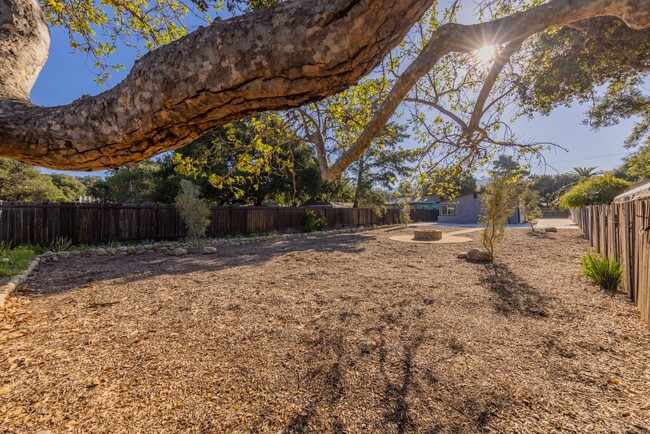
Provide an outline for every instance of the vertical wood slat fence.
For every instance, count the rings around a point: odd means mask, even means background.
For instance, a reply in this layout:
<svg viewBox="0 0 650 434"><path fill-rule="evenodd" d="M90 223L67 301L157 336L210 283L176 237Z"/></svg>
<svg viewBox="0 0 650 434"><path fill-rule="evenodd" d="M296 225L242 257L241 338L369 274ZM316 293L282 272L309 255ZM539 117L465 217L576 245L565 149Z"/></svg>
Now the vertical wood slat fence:
<svg viewBox="0 0 650 434"><path fill-rule="evenodd" d="M583 207L577 213L578 223L584 235L590 242L591 246L604 256L617 259L622 265L624 269L624 287L628 295L638 308L646 324L650 327L650 200L638 200L629 202L604 205Z"/></svg>
<svg viewBox="0 0 650 434"><path fill-rule="evenodd" d="M75 244L95 244L116 241L145 240L174 240L187 236L183 221L173 205L136 205L55 203L41 202L14 202L0 201L0 241L22 244L37 244L48 245L58 237L67 237ZM388 210L381 218L372 209L358 208L307 208L303 207L283 208L249 207L211 207L211 220L207 236L215 237L231 234L245 234L275 231L299 230L301 217L307 209L327 217L329 228L356 226L394 224L398 222L399 210ZM412 219L420 221L436 221L437 211L412 212Z"/></svg>

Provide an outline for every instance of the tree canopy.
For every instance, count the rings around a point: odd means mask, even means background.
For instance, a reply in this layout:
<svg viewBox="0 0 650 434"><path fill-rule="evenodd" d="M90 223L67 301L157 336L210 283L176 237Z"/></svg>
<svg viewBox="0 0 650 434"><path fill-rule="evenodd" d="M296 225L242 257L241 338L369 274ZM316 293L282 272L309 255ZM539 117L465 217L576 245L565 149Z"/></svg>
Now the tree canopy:
<svg viewBox="0 0 650 434"><path fill-rule="evenodd" d="M617 178L610 174L606 175L593 177L583 180L560 197L560 206L565 209L574 208L590 205L607 204L612 202L614 198L625 191L631 184L630 182Z"/></svg>
<svg viewBox="0 0 650 434"><path fill-rule="evenodd" d="M334 180L371 149L396 116L405 115L418 143L415 162L420 184L425 186L427 177L456 176L488 162L508 148L520 153L537 152L549 144L515 136L508 125L507 117L547 113L556 106L574 101L596 101L588 119L595 127L615 123L620 116L640 119L628 142L633 145L647 136L647 100L643 86L650 50L650 12L645 0L481 0L472 25L457 24L459 2L363 0L227 1L191 0L160 3L139 0L126 4L109 0L100 4L90 0L43 0L44 19L34 0L10 0L1 7L15 12L0 15L3 27L17 29L0 35L0 154L34 164L67 169L117 168L191 143L207 132L256 113L304 107L300 110L280 113L281 123L303 123L290 131L306 140L315 152L321 177ZM137 46L144 54L121 84L98 96L81 98L70 105L52 108L34 107L29 101L28 93L47 55L48 38L46 24L66 26L74 47L95 57L101 79L110 63L107 56L121 44ZM339 128L332 137L340 142L329 149L318 141L314 113L326 109ZM213 22L187 35L187 17ZM227 19L214 9L245 14ZM358 82L372 72L370 79Z"/></svg>

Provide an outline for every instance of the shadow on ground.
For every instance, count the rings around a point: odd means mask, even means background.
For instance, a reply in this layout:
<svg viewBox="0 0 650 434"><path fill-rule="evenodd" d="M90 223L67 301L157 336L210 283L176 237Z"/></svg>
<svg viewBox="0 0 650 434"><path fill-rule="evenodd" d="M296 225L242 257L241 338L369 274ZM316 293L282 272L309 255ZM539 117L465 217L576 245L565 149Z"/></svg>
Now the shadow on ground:
<svg viewBox="0 0 650 434"><path fill-rule="evenodd" d="M29 279L24 288L24 292L36 291L45 296L73 290L108 280L121 285L147 279L153 276L170 275L180 275L196 272L214 272L228 268L262 265L267 262L285 256L298 258L301 252L316 251L322 254L334 253L357 254L365 250L361 245L363 241L374 240L374 236L358 234L291 240L282 240L271 242L234 246L221 246L216 255L200 255L195 251L186 256L176 257L163 253L150 253L140 256L108 257L86 257L70 259L63 262L53 262L42 264L37 268L34 276L45 274L46 278ZM61 272L61 267L65 267L65 272Z"/></svg>
<svg viewBox="0 0 650 434"><path fill-rule="evenodd" d="M505 315L511 315L515 314L534 317L546 317L549 315L548 308L550 297L545 295L511 270L509 266L504 264L491 264L486 266L480 280L483 285L495 295L494 300L494 304L497 311Z"/></svg>

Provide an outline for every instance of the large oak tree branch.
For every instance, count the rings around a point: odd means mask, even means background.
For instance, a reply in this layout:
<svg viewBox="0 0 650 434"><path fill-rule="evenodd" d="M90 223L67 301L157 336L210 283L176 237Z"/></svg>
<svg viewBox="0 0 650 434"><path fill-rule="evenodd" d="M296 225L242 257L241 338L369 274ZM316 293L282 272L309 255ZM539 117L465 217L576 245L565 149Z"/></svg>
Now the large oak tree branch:
<svg viewBox="0 0 650 434"><path fill-rule="evenodd" d="M257 112L293 107L328 96L347 87L372 70L430 5L432 0L291 0L258 12L219 22L148 54L136 63L127 78L113 89L95 97L83 98L66 106L47 108L31 106L26 96L45 58L49 38L35 0L0 0L0 154L38 165L69 169L103 169L131 163L186 144L207 130ZM343 154L325 176L336 177L366 149L412 87L442 56L453 51L470 51L487 44L504 43L551 27L595 16L618 16L634 29L650 26L650 0L553 0L545 5L495 21L469 26L447 25L437 30L418 59L405 71L355 145Z"/></svg>
<svg viewBox="0 0 650 434"><path fill-rule="evenodd" d="M477 129L482 118L485 112L485 106L491 92L495 85L499 75L515 53L520 49L524 39L519 39L508 43L504 49L496 55L491 68L478 95L466 132L467 135L471 134Z"/></svg>
<svg viewBox="0 0 650 434"><path fill-rule="evenodd" d="M215 23L148 54L137 62L125 80L112 89L95 97L82 98L66 106L47 108L31 106L26 96L44 59L34 55L27 59L3 60L15 45L33 46L36 42L47 47L48 34L41 32L13 32L10 27L28 27L30 23L44 23L34 0L0 0L0 130L0 154L33 164L60 169L105 169L132 163L165 151L185 145L209 129L257 112L284 109L320 99L345 89L370 72L432 4L433 0L290 0L260 11ZM25 81L22 70L35 57L39 64Z"/></svg>
<svg viewBox="0 0 650 434"><path fill-rule="evenodd" d="M546 4L493 21L471 25L449 24L442 26L434 32L431 38L413 63L402 74L376 114L355 143L345 151L324 176L325 180L339 177L348 166L370 146L374 137L394 113L400 103L407 95L419 79L431 69L443 56L452 52L469 52L487 45L501 44L522 39L551 27L570 23L592 17L603 16L616 16L633 29L642 29L650 26L650 0L552 0Z"/></svg>

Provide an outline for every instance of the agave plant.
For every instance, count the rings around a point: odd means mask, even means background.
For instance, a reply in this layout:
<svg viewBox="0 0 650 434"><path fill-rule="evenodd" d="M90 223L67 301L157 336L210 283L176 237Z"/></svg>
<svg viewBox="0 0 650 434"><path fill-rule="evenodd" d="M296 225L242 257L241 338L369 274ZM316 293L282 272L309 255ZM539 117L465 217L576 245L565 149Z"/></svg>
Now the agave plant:
<svg viewBox="0 0 650 434"><path fill-rule="evenodd" d="M603 289L614 290L618 288L623 272L623 270L620 264L617 260L603 257L597 254L588 253L581 261L582 266L581 271L584 276L596 283Z"/></svg>
<svg viewBox="0 0 650 434"><path fill-rule="evenodd" d="M54 252L59 252L68 250L72 245L72 241L69 237L61 236L56 238L50 243L50 250Z"/></svg>

